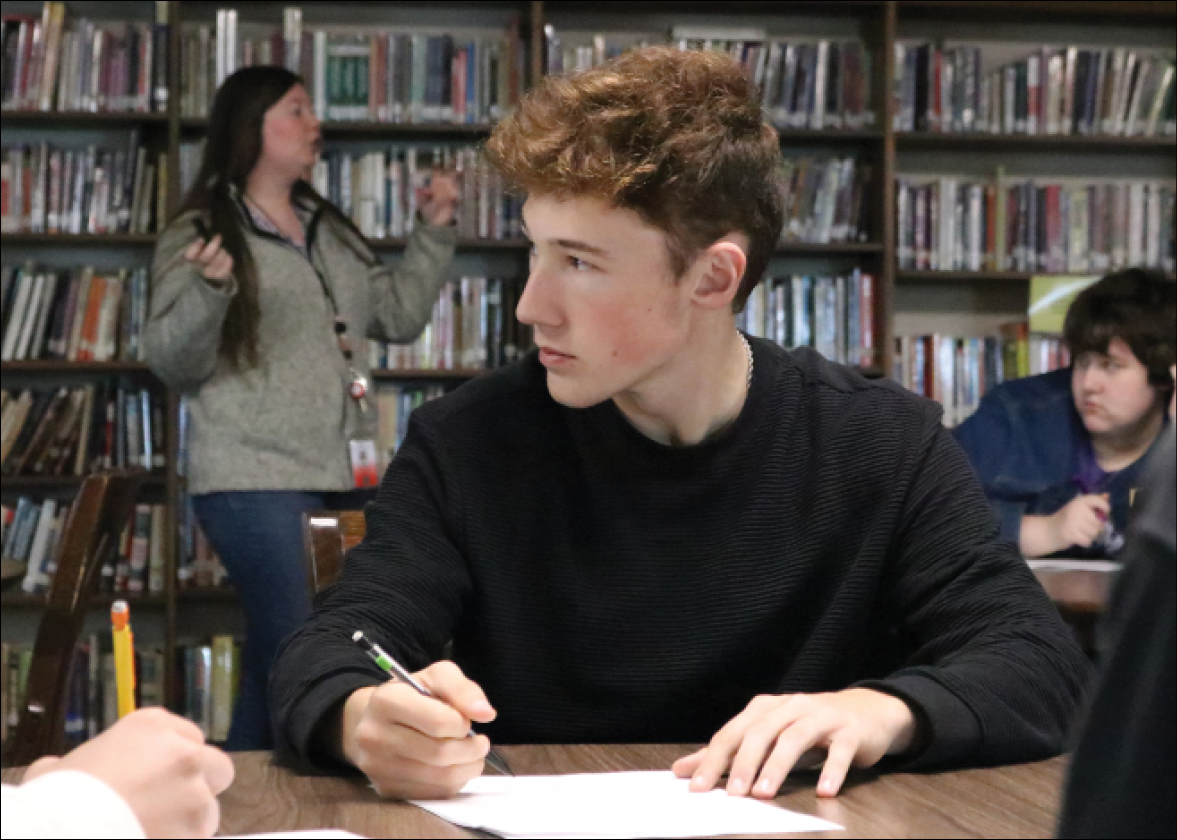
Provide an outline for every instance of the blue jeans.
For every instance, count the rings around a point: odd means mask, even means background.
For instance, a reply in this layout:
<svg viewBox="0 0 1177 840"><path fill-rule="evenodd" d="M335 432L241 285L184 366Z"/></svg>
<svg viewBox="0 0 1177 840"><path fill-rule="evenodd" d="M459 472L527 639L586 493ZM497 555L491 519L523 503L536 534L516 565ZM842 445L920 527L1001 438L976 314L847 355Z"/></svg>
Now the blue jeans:
<svg viewBox="0 0 1177 840"><path fill-rule="evenodd" d="M280 644L310 616L312 600L302 537L302 513L311 511L360 509L374 495L370 490L351 493L265 492L231 492L193 496L195 514L210 543L221 558L240 599L246 617L246 636L243 648L241 681L226 749L233 751L272 750L273 736L267 694L268 675Z"/></svg>

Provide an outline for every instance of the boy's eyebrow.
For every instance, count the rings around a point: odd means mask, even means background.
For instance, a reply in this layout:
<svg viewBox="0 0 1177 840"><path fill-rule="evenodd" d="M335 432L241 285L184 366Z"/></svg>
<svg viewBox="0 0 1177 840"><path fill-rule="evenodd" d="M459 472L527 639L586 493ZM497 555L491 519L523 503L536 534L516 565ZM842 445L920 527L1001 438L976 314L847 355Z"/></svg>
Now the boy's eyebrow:
<svg viewBox="0 0 1177 840"><path fill-rule="evenodd" d="M556 239L554 243L567 250L572 250L581 251L604 257L609 257L608 251L602 248L581 241L562 239Z"/></svg>
<svg viewBox="0 0 1177 840"><path fill-rule="evenodd" d="M584 242L576 240L564 239L558 239L554 240L548 240L567 250L573 250L580 251L604 257L608 257L609 253L606 249ZM526 238L533 239L532 235L525 222L521 222L521 231Z"/></svg>

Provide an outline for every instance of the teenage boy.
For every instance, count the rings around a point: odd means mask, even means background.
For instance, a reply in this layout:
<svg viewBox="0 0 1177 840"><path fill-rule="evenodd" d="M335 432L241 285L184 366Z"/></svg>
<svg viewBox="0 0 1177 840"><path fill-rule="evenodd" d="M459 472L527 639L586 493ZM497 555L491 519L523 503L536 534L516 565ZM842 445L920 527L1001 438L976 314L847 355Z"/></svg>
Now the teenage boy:
<svg viewBox="0 0 1177 840"><path fill-rule="evenodd" d="M313 618L286 642L270 683L281 758L305 769L359 768L385 796L449 797L480 772L490 743L708 742L673 768L698 790L710 790L726 771L731 794L772 797L793 767L826 756L817 792L835 795L849 767L888 762L907 767L1028 760L1058 753L1086 676L1085 658L1013 547L1002 540L971 469L933 405L887 383L872 383L807 351L790 352L737 333L733 317L763 274L782 225L779 144L740 65L723 55L650 47L583 74L545 79L494 132L487 149L497 168L528 196L523 212L533 246L530 275L516 314L533 329L538 352L420 409L367 517L367 539L350 554L341 581L320 597ZM350 638L359 629L414 671L439 699L384 680ZM438 661L452 639L454 662ZM465 739L472 721L486 734Z"/></svg>
<svg viewBox="0 0 1177 840"><path fill-rule="evenodd" d="M1155 272L1134 268L1108 276L1081 292L1068 310L1063 335L1074 359L1071 368L1005 383L986 396L976 414L958 428L956 437L971 461L1001 523L1002 535L1017 543L1026 556L1044 556L1060 552L1080 556L1112 556L1122 547L1132 496L1140 483L1147 454L1155 447L1172 406L1174 387L1172 369L1177 351L1177 313L1174 284Z"/></svg>

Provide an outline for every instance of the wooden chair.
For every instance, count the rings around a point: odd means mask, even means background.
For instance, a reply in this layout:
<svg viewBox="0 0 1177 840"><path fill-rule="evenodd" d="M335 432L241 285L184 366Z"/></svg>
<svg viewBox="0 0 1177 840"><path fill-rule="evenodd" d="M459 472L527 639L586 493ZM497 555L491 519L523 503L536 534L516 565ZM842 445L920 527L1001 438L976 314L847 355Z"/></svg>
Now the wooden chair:
<svg viewBox="0 0 1177 840"><path fill-rule="evenodd" d="M100 570L112 552L117 550L123 530L131 519L139 489L141 473L105 473L86 478L71 509L62 534L55 573L50 585L46 605L38 629L29 671L24 705L4 758L4 766L25 766L45 756L61 754L63 748L68 682L80 632Z"/></svg>
<svg viewBox="0 0 1177 840"><path fill-rule="evenodd" d="M335 582L341 572L346 552L363 540L367 528L363 511L313 511L303 514L303 535L305 551L308 562L308 580L312 593L317 594Z"/></svg>

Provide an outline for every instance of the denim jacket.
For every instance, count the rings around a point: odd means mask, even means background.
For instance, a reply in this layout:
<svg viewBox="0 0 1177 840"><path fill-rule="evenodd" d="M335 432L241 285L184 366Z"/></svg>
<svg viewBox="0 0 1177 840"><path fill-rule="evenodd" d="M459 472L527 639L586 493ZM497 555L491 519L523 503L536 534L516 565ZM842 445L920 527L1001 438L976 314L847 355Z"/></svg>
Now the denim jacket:
<svg viewBox="0 0 1177 840"><path fill-rule="evenodd" d="M970 459L1001 524L1002 535L1017 543L1023 515L1052 515L1080 493L1073 477L1079 472L1081 455L1091 440L1073 403L1070 368L1003 384L986 396L975 414L955 430L956 438ZM1118 534L1126 533L1131 498L1142 477L1143 466L1157 445L1155 441L1148 453L1129 466L1111 476L1101 492L1109 493L1112 512L1110 518ZM1106 556L1107 548L1097 543L1087 550L1074 545L1062 553L1068 556Z"/></svg>

